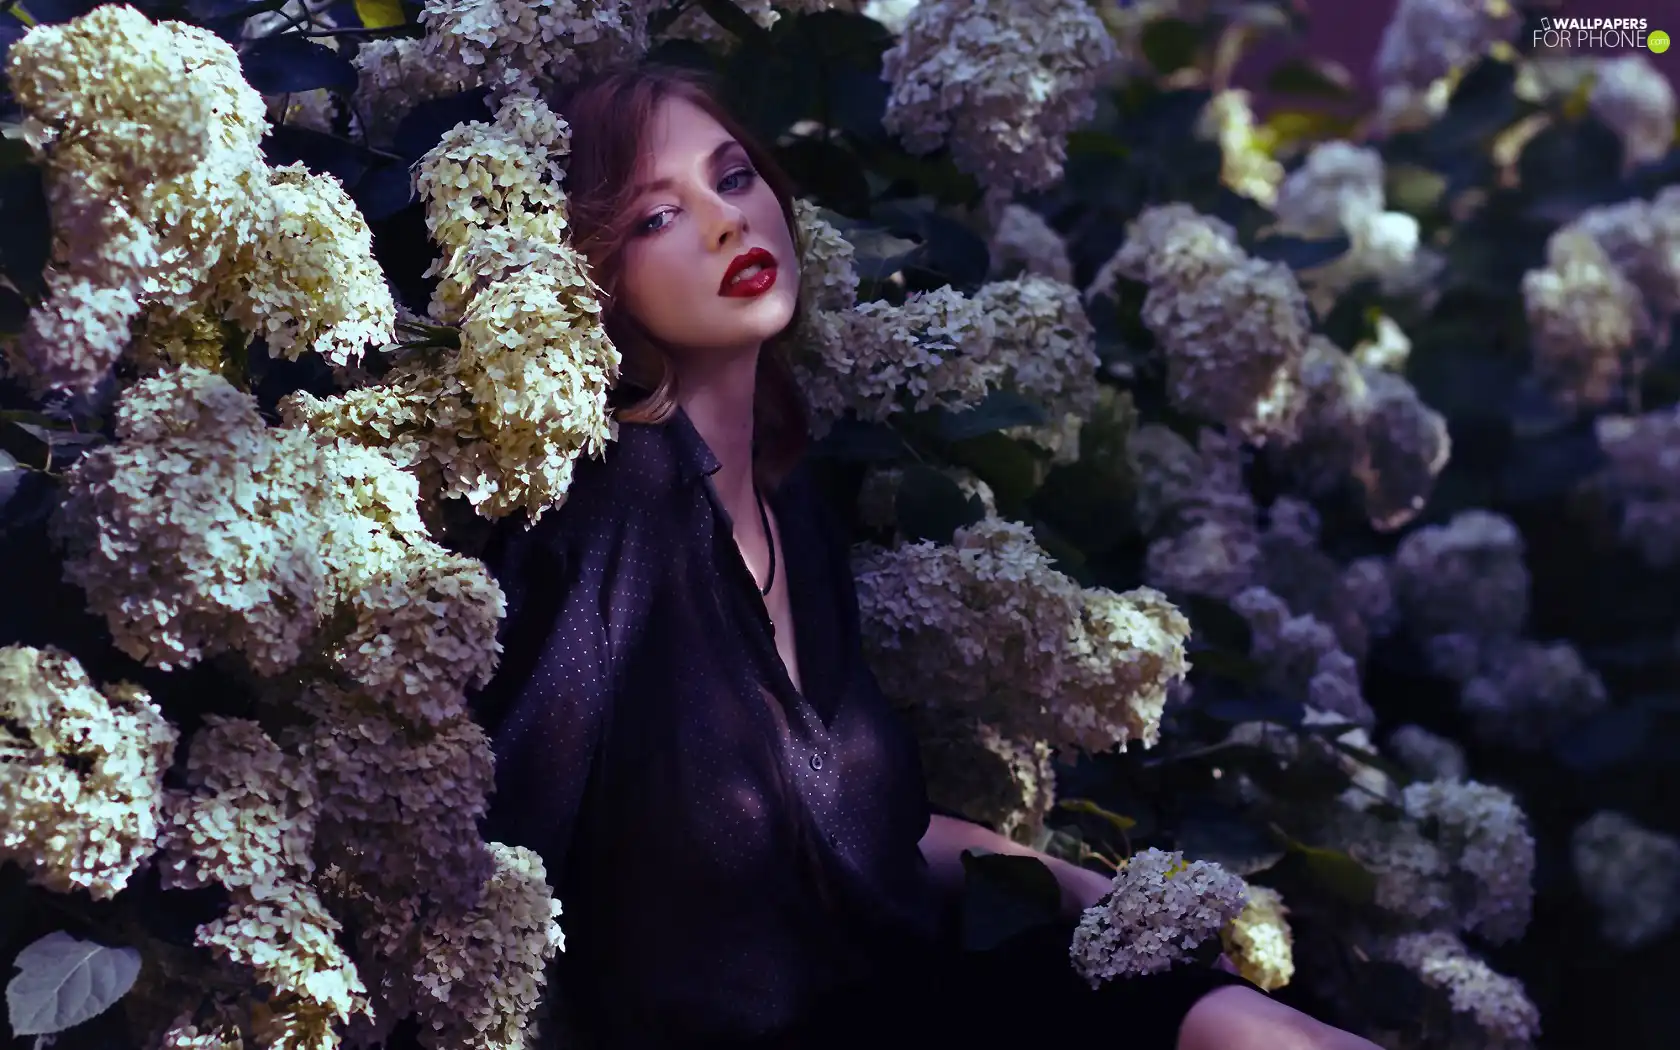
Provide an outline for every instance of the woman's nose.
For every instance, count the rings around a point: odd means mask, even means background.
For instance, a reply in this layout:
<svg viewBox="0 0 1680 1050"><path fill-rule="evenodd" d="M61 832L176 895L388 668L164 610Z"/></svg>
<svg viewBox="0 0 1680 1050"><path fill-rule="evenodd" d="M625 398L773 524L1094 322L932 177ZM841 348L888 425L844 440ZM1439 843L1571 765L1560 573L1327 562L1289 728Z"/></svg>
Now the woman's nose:
<svg viewBox="0 0 1680 1050"><path fill-rule="evenodd" d="M747 224L744 212L731 202L719 200L713 203L709 221L709 229L714 246L721 247L726 245L732 240L739 240L745 234Z"/></svg>

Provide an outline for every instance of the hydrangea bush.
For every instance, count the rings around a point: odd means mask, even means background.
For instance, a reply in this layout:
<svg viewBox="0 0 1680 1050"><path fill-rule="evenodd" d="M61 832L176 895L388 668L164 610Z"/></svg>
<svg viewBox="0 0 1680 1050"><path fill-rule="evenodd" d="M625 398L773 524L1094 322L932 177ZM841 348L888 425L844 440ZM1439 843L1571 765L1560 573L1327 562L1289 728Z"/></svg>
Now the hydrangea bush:
<svg viewBox="0 0 1680 1050"><path fill-rule="evenodd" d="M1282 63L1257 94L1232 85L1245 46L1299 30L1299 4L1176 0L257 0L5 5L0 153L0 549L0 958L17 969L9 1026L76 1049L585 1046L550 975L566 918L536 855L478 836L493 781L488 737L469 701L495 671L504 596L476 557L493 522L563 504L578 457L604 455L617 433L605 400L621 366L568 226L564 168L571 132L544 99L594 68L643 55L707 69L795 179L806 313L793 364L816 425L818 477L850 522L867 658L920 741L933 801L1054 854L1113 873L1113 890L1077 924L1068 963L1091 984L1225 958L1255 983L1395 1050L1651 1044L1680 1025L1672 996L1642 994L1679 973L1680 629L1680 167L1675 90L1651 59L1524 52L1525 28L1551 7L1494 0L1399 0L1374 62L1379 99L1363 106L1339 70L1309 57ZM1007 858L971 858L969 909L1043 887ZM95 976L84 993L28 991L72 955ZM997 931L1040 910L1013 906L973 926Z"/></svg>

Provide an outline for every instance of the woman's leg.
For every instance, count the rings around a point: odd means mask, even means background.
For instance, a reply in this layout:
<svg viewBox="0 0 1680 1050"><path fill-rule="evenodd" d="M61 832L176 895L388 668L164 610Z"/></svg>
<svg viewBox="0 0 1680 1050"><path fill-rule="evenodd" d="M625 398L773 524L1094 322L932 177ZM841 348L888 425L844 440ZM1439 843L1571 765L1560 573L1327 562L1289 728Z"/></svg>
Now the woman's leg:
<svg viewBox="0 0 1680 1050"><path fill-rule="evenodd" d="M1375 1043L1334 1028L1249 987L1230 986L1215 990L1199 999L1186 1015L1178 1034L1177 1050L1380 1050Z"/></svg>

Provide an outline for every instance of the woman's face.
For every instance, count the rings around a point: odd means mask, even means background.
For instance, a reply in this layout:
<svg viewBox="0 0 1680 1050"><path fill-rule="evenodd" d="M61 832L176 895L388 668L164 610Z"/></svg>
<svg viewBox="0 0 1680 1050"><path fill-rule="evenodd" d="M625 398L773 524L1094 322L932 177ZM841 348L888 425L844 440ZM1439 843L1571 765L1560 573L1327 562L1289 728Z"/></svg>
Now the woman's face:
<svg viewBox="0 0 1680 1050"><path fill-rule="evenodd" d="M744 148L708 114L686 100L668 99L655 112L649 132L649 150L638 173L639 192L634 199L619 292L624 305L644 329L681 359L753 351L790 324L799 288L798 258L792 235L775 194L754 169Z"/></svg>

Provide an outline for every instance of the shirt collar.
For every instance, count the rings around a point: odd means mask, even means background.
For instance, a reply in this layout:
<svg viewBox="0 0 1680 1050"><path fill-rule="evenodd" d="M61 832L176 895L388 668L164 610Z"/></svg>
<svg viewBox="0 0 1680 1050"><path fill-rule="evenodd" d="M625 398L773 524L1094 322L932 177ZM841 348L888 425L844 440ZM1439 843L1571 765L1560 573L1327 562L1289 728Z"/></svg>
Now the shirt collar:
<svg viewBox="0 0 1680 1050"><path fill-rule="evenodd" d="M675 408L668 430L676 446L679 467L686 481L693 481L717 473L721 465L680 404Z"/></svg>

